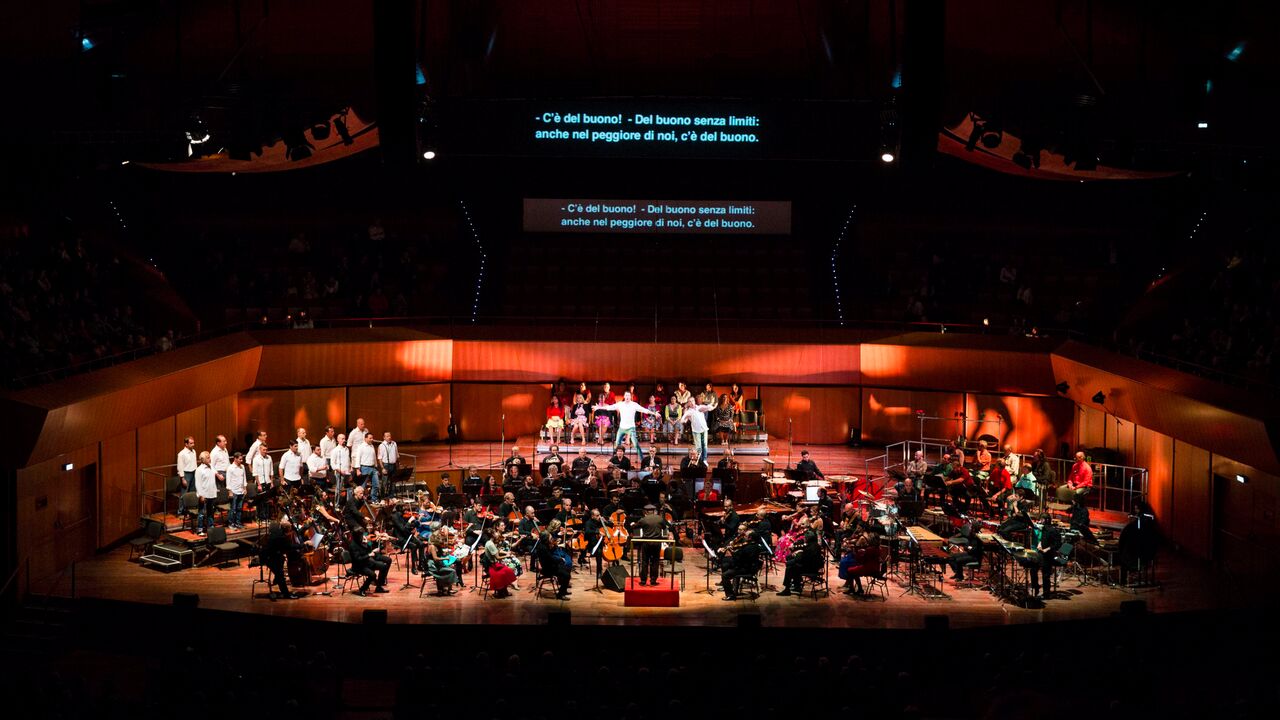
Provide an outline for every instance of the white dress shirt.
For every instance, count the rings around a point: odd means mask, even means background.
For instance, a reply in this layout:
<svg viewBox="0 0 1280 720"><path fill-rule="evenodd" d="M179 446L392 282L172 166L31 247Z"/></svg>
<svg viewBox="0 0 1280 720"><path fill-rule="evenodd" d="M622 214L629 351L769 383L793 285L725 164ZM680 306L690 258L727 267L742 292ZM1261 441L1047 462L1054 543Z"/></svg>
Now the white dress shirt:
<svg viewBox="0 0 1280 720"><path fill-rule="evenodd" d="M330 457L335 447L337 446L336 439L326 436L320 440L320 445L322 454L326 459Z"/></svg>
<svg viewBox="0 0 1280 720"><path fill-rule="evenodd" d="M368 430L361 430L357 428L352 428L347 435L347 439L348 447L355 448L359 446L364 440L368 433Z"/></svg>
<svg viewBox="0 0 1280 720"><path fill-rule="evenodd" d="M228 469L226 475L226 486L229 492L235 495L244 495L246 486L246 475L244 465L237 465L233 463Z"/></svg>
<svg viewBox="0 0 1280 720"><path fill-rule="evenodd" d="M656 414L649 411L643 406L633 401L628 401L624 400L613 404L597 405L598 409L610 410L618 412L619 421L617 430L620 431L635 428L636 413Z"/></svg>
<svg viewBox="0 0 1280 720"><path fill-rule="evenodd" d="M215 445L210 452L210 466L216 473L224 473L230 464L230 457L226 450Z"/></svg>
<svg viewBox="0 0 1280 720"><path fill-rule="evenodd" d="M371 466L376 466L376 453L373 444L369 442L362 442L358 445L354 446L355 458L354 464L360 467Z"/></svg>
<svg viewBox="0 0 1280 720"><path fill-rule="evenodd" d="M200 499L213 499L217 497L217 488L215 471L209 466L205 465L201 465L196 469L195 491Z"/></svg>
<svg viewBox="0 0 1280 720"><path fill-rule="evenodd" d="M291 451L286 451L281 457L279 465L281 473L287 481L296 482L301 480L301 470L302 460L301 456Z"/></svg>
<svg viewBox="0 0 1280 720"><path fill-rule="evenodd" d="M1006 468L1014 479L1018 478L1021 464L1020 457L1015 453L1011 453L1005 457Z"/></svg>
<svg viewBox="0 0 1280 720"><path fill-rule="evenodd" d="M298 438L297 440L299 456L304 459L311 457L312 453L312 447L308 439Z"/></svg>
<svg viewBox="0 0 1280 720"><path fill-rule="evenodd" d="M398 447L396 441L383 441L378 448L378 458L381 463L385 464L394 464L398 462Z"/></svg>
<svg viewBox="0 0 1280 720"><path fill-rule="evenodd" d="M272 459L269 455L264 457L260 454L252 459L252 475L260 482L268 485L272 484L273 472L273 463Z"/></svg>
<svg viewBox="0 0 1280 720"><path fill-rule="evenodd" d="M179 474L184 474L187 472L193 472L197 466L197 452L192 448L188 448L184 447L177 455L177 470Z"/></svg>
<svg viewBox="0 0 1280 720"><path fill-rule="evenodd" d="M344 446L335 446L329 458L330 465L335 471L349 474L351 469L351 457L349 449Z"/></svg>
<svg viewBox="0 0 1280 720"><path fill-rule="evenodd" d="M314 453L307 458L306 464L309 472L309 476L322 478L326 476L327 472L328 464L327 460L322 456L314 455Z"/></svg>
<svg viewBox="0 0 1280 720"><path fill-rule="evenodd" d="M245 456L245 457L250 458L255 458L259 456L259 450L262 444L260 440L255 439Z"/></svg>
<svg viewBox="0 0 1280 720"><path fill-rule="evenodd" d="M688 421L693 432L704 433L708 431L708 425L706 419L705 412L713 409L713 406L703 405L697 405L693 408L686 409L681 418L681 423Z"/></svg>

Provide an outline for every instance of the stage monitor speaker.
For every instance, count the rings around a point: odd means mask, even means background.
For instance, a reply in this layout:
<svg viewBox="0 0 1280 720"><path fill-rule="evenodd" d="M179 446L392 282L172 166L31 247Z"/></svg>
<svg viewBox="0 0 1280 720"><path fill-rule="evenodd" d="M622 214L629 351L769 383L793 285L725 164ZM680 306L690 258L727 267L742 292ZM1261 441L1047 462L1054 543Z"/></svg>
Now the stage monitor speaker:
<svg viewBox="0 0 1280 720"><path fill-rule="evenodd" d="M366 625L386 625L388 621L388 611L385 609L364 609L362 615L362 622Z"/></svg>
<svg viewBox="0 0 1280 720"><path fill-rule="evenodd" d="M622 565L613 565L606 568L601 581L603 586L607 589L616 592L621 592L625 591L627 580L629 576L626 567Z"/></svg>
<svg viewBox="0 0 1280 720"><path fill-rule="evenodd" d="M177 592L173 594L172 603L176 607L192 609L198 607L199 603L199 595L195 593L183 592Z"/></svg>

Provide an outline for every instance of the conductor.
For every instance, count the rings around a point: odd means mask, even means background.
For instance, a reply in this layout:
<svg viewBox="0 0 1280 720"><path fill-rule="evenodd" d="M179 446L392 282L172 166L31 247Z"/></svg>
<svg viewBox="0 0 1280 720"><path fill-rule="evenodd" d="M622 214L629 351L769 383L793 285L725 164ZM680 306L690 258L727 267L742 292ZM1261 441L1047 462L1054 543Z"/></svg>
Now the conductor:
<svg viewBox="0 0 1280 720"><path fill-rule="evenodd" d="M646 504L644 508L644 515L632 525L633 529L640 533L641 538L647 540L657 540L669 537L670 524L661 516L657 515L657 508L651 504ZM646 542L641 544L640 552L641 564L639 575L639 586L657 585L657 581L661 554L661 543Z"/></svg>

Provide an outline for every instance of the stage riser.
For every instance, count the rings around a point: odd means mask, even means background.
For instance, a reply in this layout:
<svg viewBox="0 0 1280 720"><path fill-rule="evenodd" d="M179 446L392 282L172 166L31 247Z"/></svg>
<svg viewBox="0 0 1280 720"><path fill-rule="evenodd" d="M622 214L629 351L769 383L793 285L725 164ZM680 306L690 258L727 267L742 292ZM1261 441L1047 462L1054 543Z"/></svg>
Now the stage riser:
<svg viewBox="0 0 1280 720"><path fill-rule="evenodd" d="M753 443L734 444L732 448L735 456L767 456L770 452L768 444L763 442ZM678 445L658 444L658 454L662 456L684 456L688 454L691 445ZM611 455L614 451L614 446L610 444L599 445L591 444L585 446L589 455ZM562 455L569 457L576 454L581 445L570 445L562 443L559 447ZM723 446L713 445L707 448L708 456L717 457L724 454ZM550 448L548 443L539 443L536 447L536 452L540 456L549 452ZM647 451L649 444L642 442L641 446Z"/></svg>

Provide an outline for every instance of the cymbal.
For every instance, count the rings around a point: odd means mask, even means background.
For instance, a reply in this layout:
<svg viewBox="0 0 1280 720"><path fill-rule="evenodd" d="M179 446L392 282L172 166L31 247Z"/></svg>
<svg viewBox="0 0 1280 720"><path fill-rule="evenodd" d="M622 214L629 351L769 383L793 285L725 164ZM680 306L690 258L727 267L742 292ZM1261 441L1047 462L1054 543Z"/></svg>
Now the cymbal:
<svg viewBox="0 0 1280 720"><path fill-rule="evenodd" d="M858 490L857 492L861 495L865 497L870 499L874 499L874 496L870 493L864 490Z"/></svg>

